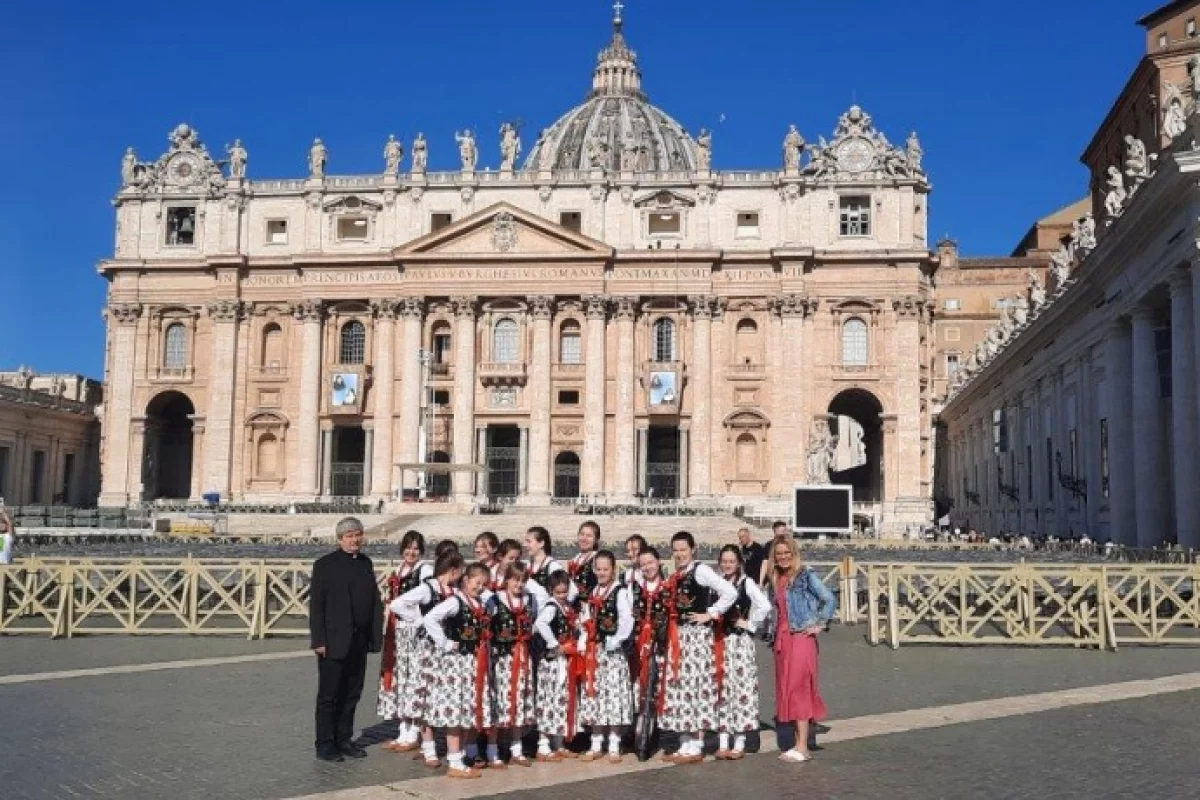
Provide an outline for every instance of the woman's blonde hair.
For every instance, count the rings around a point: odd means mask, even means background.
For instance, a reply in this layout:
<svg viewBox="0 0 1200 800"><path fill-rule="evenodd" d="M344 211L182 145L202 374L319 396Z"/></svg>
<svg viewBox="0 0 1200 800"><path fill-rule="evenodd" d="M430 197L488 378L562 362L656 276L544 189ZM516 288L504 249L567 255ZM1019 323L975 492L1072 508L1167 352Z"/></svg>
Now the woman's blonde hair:
<svg viewBox="0 0 1200 800"><path fill-rule="evenodd" d="M791 535L778 536L772 541L769 555L771 566L771 577L776 580L785 576L789 584L794 580L803 568L801 555L797 540ZM775 552L780 545L787 547L792 555L792 562L787 571L781 571L779 567L775 562Z"/></svg>

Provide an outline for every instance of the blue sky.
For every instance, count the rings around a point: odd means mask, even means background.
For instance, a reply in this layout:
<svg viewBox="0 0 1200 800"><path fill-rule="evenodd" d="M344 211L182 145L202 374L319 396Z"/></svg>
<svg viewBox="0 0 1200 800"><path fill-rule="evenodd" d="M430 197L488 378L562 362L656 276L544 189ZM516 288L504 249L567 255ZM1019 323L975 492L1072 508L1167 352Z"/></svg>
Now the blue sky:
<svg viewBox="0 0 1200 800"><path fill-rule="evenodd" d="M378 172L382 145L390 132L409 142L419 129L429 138L431 170L455 164L454 130L469 126L482 132L483 165L499 162L494 133L504 119L522 120L527 149L540 129L585 97L596 52L609 41L611 8L606 0L583 0L284 2L199 3L8 0L0 12L0 273L5 291L0 332L0 368L103 373L105 283L95 265L113 252L113 207L123 149L132 144L144 160L160 156L171 128L182 120L195 126L213 153L238 136L249 149L251 178L302 176L308 144L319 134L329 146L331 173ZM952 233L967 255L1008 254L1033 220L1085 194L1087 177L1077 158L1144 51L1144 35L1134 20L1159 4L1152 0L1017 0L997 5L952 0L809 2L798 0L626 0L626 34L640 61L649 98L694 132L704 125L714 130L714 164L719 168L776 167L786 125L795 121L808 139L830 134L841 111L857 100L895 143L918 130L933 184L931 237Z"/></svg>

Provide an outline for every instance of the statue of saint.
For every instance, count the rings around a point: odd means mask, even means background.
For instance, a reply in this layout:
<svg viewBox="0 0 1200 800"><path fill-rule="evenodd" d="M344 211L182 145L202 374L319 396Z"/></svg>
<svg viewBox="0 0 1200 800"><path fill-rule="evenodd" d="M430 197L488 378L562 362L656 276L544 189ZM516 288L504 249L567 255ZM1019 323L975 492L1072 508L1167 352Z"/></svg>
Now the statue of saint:
<svg viewBox="0 0 1200 800"><path fill-rule="evenodd" d="M1105 198L1105 205L1106 213L1110 221L1120 216L1123 210L1124 204L1128 195L1121 172L1115 165L1110 165L1108 169L1108 179L1107 184L1109 188Z"/></svg>
<svg viewBox="0 0 1200 800"><path fill-rule="evenodd" d="M229 158L230 177L237 179L241 179L245 178L248 159L248 153L239 139L235 139L234 143L226 148L226 152Z"/></svg>
<svg viewBox="0 0 1200 800"><path fill-rule="evenodd" d="M425 173L427 165L427 143L423 133L419 132L413 142L412 157L412 169L413 173Z"/></svg>
<svg viewBox="0 0 1200 800"><path fill-rule="evenodd" d="M837 437L832 436L827 421L818 419L813 421L807 457L807 476L809 485L827 485L831 482L829 475L837 445Z"/></svg>
<svg viewBox="0 0 1200 800"><path fill-rule="evenodd" d="M1029 304L1032 310L1036 312L1046 303L1046 295L1045 288L1038 279L1036 274L1031 271L1029 277L1029 285L1028 289L1029 297Z"/></svg>
<svg viewBox="0 0 1200 800"><path fill-rule="evenodd" d="M1174 139L1183 133L1187 128L1185 102L1181 89L1169 81L1164 81L1164 87L1166 94L1163 116L1163 130L1169 138Z"/></svg>
<svg viewBox="0 0 1200 800"><path fill-rule="evenodd" d="M604 166L607 144L597 136L593 136L587 140L586 144L589 167L593 169L598 169Z"/></svg>
<svg viewBox="0 0 1200 800"><path fill-rule="evenodd" d="M395 134L389 134L389 138L385 145L383 152L385 163L385 175L392 176L398 175L400 163L403 157L404 151L402 143L396 139Z"/></svg>
<svg viewBox="0 0 1200 800"><path fill-rule="evenodd" d="M501 171L512 171L515 167L518 158L521 152L521 141L516 127L506 121L500 128Z"/></svg>
<svg viewBox="0 0 1200 800"><path fill-rule="evenodd" d="M1136 185L1149 176L1146 147L1143 142L1132 135L1128 133L1124 138L1126 146L1125 161L1126 175L1132 179Z"/></svg>
<svg viewBox="0 0 1200 800"><path fill-rule="evenodd" d="M1029 313L1028 302L1024 296L1019 295L1011 301L1012 315L1014 324L1016 328L1022 328L1028 321Z"/></svg>
<svg viewBox="0 0 1200 800"><path fill-rule="evenodd" d="M315 138L310 150L309 159L310 178L323 178L325 174L325 170L327 161L327 150L320 138Z"/></svg>
<svg viewBox="0 0 1200 800"><path fill-rule="evenodd" d="M138 167L138 160L134 149L131 145L127 149L122 159L121 168L122 186L129 186L135 183L137 177Z"/></svg>
<svg viewBox="0 0 1200 800"><path fill-rule="evenodd" d="M817 145L807 145L805 149L809 152L809 162L804 172L815 178L821 178L830 171L833 165L833 159L829 152L829 146L823 136L819 136Z"/></svg>
<svg viewBox="0 0 1200 800"><path fill-rule="evenodd" d="M622 140L620 160L620 169L624 172L632 172L636 170L639 150L639 145L636 137L632 129L627 128L624 132Z"/></svg>
<svg viewBox="0 0 1200 800"><path fill-rule="evenodd" d="M1076 249L1084 254L1094 250L1097 245L1095 221L1092 214L1089 212L1075 223L1073 233Z"/></svg>
<svg viewBox="0 0 1200 800"><path fill-rule="evenodd" d="M474 172L477 161L477 149L474 135L470 129L466 129L463 133L455 132L455 139L459 146L462 172Z"/></svg>
<svg viewBox="0 0 1200 800"><path fill-rule="evenodd" d="M1055 280L1056 287L1062 287L1068 279L1070 274L1072 258L1066 246L1062 245L1051 257L1051 264L1050 271Z"/></svg>
<svg viewBox="0 0 1200 800"><path fill-rule="evenodd" d="M711 169L712 145L712 137L710 132L706 129L702 128L697 138L697 166L699 171L706 172Z"/></svg>
<svg viewBox="0 0 1200 800"><path fill-rule="evenodd" d="M793 172L800 170L801 155L805 147L805 140L798 130L796 124L791 124L783 142L784 167L786 171Z"/></svg>
<svg viewBox="0 0 1200 800"><path fill-rule="evenodd" d="M914 130L908 138L906 144L906 156L908 175L915 176L922 173L923 169L923 150L916 132Z"/></svg>

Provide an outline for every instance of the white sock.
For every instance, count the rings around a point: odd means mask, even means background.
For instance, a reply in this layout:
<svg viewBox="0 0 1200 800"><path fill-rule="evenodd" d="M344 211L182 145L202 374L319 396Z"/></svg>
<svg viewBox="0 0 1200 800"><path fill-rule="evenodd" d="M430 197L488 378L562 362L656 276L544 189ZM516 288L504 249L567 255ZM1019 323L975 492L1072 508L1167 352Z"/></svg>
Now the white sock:
<svg viewBox="0 0 1200 800"><path fill-rule="evenodd" d="M472 744L467 744L465 750L466 758L475 761L478 757L478 748L476 743L470 743Z"/></svg>
<svg viewBox="0 0 1200 800"><path fill-rule="evenodd" d="M680 733L679 738L679 747L678 752L681 754L687 754L691 747L692 735L687 733Z"/></svg>
<svg viewBox="0 0 1200 800"><path fill-rule="evenodd" d="M537 752L543 755L548 755L552 752L549 737L545 735L539 736ZM519 742L514 743L514 747L519 746Z"/></svg>
<svg viewBox="0 0 1200 800"><path fill-rule="evenodd" d="M489 743L486 747L487 758L490 763L499 760L498 744Z"/></svg>
<svg viewBox="0 0 1200 800"><path fill-rule="evenodd" d="M730 738L728 733L722 731L719 735L719 747L721 750L725 750L729 749L729 742Z"/></svg>
<svg viewBox="0 0 1200 800"><path fill-rule="evenodd" d="M609 736L608 749L610 753L619 753L620 749L620 736L615 732L610 732Z"/></svg>
<svg viewBox="0 0 1200 800"><path fill-rule="evenodd" d="M510 749L510 754L513 759L523 758L523 750L521 740L520 738L514 736Z"/></svg>
<svg viewBox="0 0 1200 800"><path fill-rule="evenodd" d="M600 733L593 733L591 740L591 745L590 749L592 753L600 753L602 750L604 736Z"/></svg>
<svg viewBox="0 0 1200 800"><path fill-rule="evenodd" d="M703 738L701 734L700 736L695 736L690 739L687 745L688 754L692 755L698 754L702 751L703 745Z"/></svg>
<svg viewBox="0 0 1200 800"><path fill-rule="evenodd" d="M460 750L459 752L448 753L448 763L450 768L460 770L465 768L463 757L464 758L463 754Z"/></svg>
<svg viewBox="0 0 1200 800"><path fill-rule="evenodd" d="M423 741L421 745L422 754L425 758L430 759L436 758L436 740L431 740L429 741Z"/></svg>
<svg viewBox="0 0 1200 800"><path fill-rule="evenodd" d="M746 736L743 734L735 735L733 749L738 752L744 752L746 744Z"/></svg>

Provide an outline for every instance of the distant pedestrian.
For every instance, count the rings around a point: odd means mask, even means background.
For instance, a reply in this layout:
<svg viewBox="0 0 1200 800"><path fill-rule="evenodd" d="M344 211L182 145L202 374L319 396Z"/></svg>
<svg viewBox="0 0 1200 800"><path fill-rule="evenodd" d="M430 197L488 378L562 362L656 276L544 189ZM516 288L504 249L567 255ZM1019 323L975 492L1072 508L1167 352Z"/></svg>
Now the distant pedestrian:
<svg viewBox="0 0 1200 800"><path fill-rule="evenodd" d="M836 611L836 600L818 576L804 565L795 538L776 538L772 544L772 575L768 586L772 596L775 638L774 647L776 670L776 719L779 724L795 724L795 745L780 755L781 760L798 763L809 760L808 741L809 724L825 719L827 711L819 690L818 636Z"/></svg>
<svg viewBox="0 0 1200 800"><path fill-rule="evenodd" d="M788 523L778 519L772 526L772 543L765 549L764 556L761 566L757 573L746 571L749 575L753 576L757 575L759 585L765 587L770 584L773 568L773 556L775 545L780 539L793 539L792 532Z"/></svg>
<svg viewBox="0 0 1200 800"><path fill-rule="evenodd" d="M758 581L761 577L766 554L765 548L759 543L754 540L753 535L749 528L743 527L737 533L739 548L742 564L742 573Z"/></svg>
<svg viewBox="0 0 1200 800"><path fill-rule="evenodd" d="M11 564L14 557L15 545L15 527L6 509L0 506L0 565Z"/></svg>
<svg viewBox="0 0 1200 800"><path fill-rule="evenodd" d="M377 653L382 649L383 608L371 560L361 552L365 536L362 523L355 517L346 517L336 525L339 549L317 560L314 566L310 591L310 626L311 646L318 658L318 687L316 705L316 757L324 761L343 761L345 757L362 758L368 754L352 741L355 709L362 693L368 652Z"/></svg>

